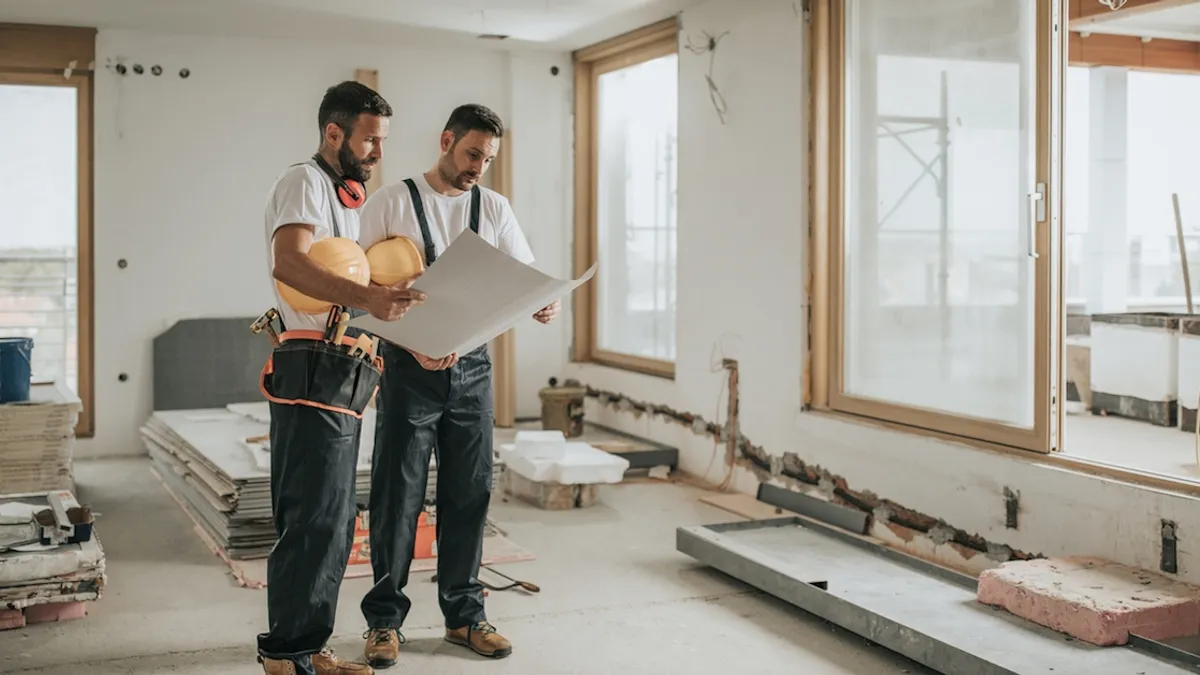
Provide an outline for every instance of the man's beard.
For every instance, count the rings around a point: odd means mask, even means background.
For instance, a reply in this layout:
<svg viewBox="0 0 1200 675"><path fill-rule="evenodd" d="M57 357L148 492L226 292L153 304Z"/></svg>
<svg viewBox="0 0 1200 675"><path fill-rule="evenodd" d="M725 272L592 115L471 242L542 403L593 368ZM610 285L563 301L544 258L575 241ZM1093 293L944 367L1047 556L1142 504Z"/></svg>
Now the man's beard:
<svg viewBox="0 0 1200 675"><path fill-rule="evenodd" d="M348 146L348 143L344 141L338 152L338 160L343 173L347 177L364 183L369 180L372 171L372 167L365 164L354 155Z"/></svg>
<svg viewBox="0 0 1200 675"><path fill-rule="evenodd" d="M441 169L442 178L447 182L457 189L465 191L472 187L472 182L477 182L481 176L470 171L456 172L456 168L450 163L444 163Z"/></svg>

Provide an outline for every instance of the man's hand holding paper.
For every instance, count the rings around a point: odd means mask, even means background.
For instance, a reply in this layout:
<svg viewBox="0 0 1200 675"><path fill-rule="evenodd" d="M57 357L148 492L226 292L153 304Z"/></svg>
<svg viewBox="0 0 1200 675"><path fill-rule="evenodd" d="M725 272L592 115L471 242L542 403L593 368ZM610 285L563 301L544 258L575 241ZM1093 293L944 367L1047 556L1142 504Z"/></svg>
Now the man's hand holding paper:
<svg viewBox="0 0 1200 675"><path fill-rule="evenodd" d="M437 370L444 360L474 351L530 316L544 324L553 320L561 310L561 298L591 279L595 271L595 264L577 280L562 280L551 277L507 255L468 230L457 236L451 244L413 285L411 289L427 295L423 303L408 310L403 321L389 322L368 315L355 318L350 323L412 352L425 369Z"/></svg>

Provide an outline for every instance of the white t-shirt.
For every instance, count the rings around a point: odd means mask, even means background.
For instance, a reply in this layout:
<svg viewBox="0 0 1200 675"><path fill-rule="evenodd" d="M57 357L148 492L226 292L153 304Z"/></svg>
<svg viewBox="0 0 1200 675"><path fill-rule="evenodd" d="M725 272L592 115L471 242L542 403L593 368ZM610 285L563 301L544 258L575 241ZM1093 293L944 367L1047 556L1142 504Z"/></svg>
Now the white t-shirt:
<svg viewBox="0 0 1200 675"><path fill-rule="evenodd" d="M405 236L411 239L423 253L425 245L408 186L401 181L378 189L362 208L359 242L365 251L376 243L395 236ZM507 198L488 188L480 187L479 236L506 254L527 265L534 261L534 256ZM446 196L434 190L422 174L412 178L420 194L436 255L440 256L450 243L470 227L470 210L471 190L456 196Z"/></svg>
<svg viewBox="0 0 1200 675"><path fill-rule="evenodd" d="M273 294L287 330L324 330L328 313L304 314L297 312L279 296L272 270L274 260L273 237L278 228L290 224L308 224L314 228L313 242L334 235L358 240L359 233L359 214L357 210L347 209L338 200L332 179L310 159L308 162L287 168L276 180L266 204L265 213L268 271Z"/></svg>

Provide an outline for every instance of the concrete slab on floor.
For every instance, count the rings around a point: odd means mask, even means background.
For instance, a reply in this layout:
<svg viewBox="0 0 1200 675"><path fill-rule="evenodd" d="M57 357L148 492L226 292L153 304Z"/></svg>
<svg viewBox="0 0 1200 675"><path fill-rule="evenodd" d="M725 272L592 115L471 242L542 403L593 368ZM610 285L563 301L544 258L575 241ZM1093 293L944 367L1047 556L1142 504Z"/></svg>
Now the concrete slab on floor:
<svg viewBox="0 0 1200 675"><path fill-rule="evenodd" d="M863 541L846 532L794 517L773 520L688 527L679 530L678 548L692 556L858 634L865 636L942 673L982 675L1040 675L1046 673L1177 675L1195 671L1182 663L1163 660L1146 652L1126 647L1100 647L1081 642L977 601L975 583L949 570L923 564L892 551ZM813 579L822 579L825 585L814 588Z"/></svg>
<svg viewBox="0 0 1200 675"><path fill-rule="evenodd" d="M601 504L590 509L555 513L497 499L492 515L512 539L536 553L538 560L499 567L506 573L541 585L542 594L492 593L487 602L490 619L514 641L514 656L499 662L486 661L441 640L441 619L429 574L414 575L410 584L415 596L402 663L391 672L454 673L492 672L631 673L689 672L698 675L736 672L832 674L931 672L707 568L674 550L676 527L734 520L731 514L698 502L701 490L677 484L634 482L604 488ZM248 675L262 671L254 662L254 636L266 626L265 592L236 587L223 564L197 539L191 524L150 473L146 458L77 462L79 494L98 511L97 526L108 552L109 585L104 598L90 607L87 619L0 632L0 672L53 675L79 672L82 663L92 675L159 673ZM363 621L358 605L371 580L359 579L344 583L333 647L348 657L361 655Z"/></svg>

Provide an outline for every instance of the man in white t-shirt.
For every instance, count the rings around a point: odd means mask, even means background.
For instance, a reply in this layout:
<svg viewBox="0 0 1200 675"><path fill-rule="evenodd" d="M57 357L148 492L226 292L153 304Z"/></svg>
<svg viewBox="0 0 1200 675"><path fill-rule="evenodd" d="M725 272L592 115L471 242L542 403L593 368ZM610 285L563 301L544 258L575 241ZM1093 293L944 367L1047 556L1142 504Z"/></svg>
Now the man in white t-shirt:
<svg viewBox="0 0 1200 675"><path fill-rule="evenodd" d="M397 662L401 628L412 604L404 590L413 556L418 518L423 508L431 452L437 451L438 600L445 620L446 640L491 657L509 656L512 646L487 621L479 572L484 531L492 488L493 436L494 419L490 359L486 345L470 353L433 359L381 342L386 367L379 392L370 502L370 545L375 584L361 602L368 629L365 655L369 664L383 669ZM516 260L532 264L533 255L506 197L476 184L496 156L504 129L498 115L481 105L464 105L453 111L441 135L440 157L430 172L378 190L363 209L360 243L364 249L401 234L423 248L427 267L458 236L469 229ZM538 322L549 323L560 310L558 301L534 314Z"/></svg>
<svg viewBox="0 0 1200 675"><path fill-rule="evenodd" d="M332 236L356 240L359 234L358 208L366 201L364 184L380 160L392 110L379 93L350 80L328 88L317 113L322 142L310 161L286 168L274 184L265 209L268 268L283 326L282 343L275 348L263 376L263 390L270 402L271 500L278 539L267 560L268 632L258 635L258 654L267 675L370 675L370 666L339 660L325 644L333 631L338 595L352 544L356 508L355 487L362 412L379 377L379 364L350 356L347 345L328 336L330 313L309 314L297 311L279 295L275 280L313 298L334 304L332 316L340 316L342 308L364 310L383 320L396 320L424 296L405 287L362 286L335 274L307 256L313 243Z"/></svg>

